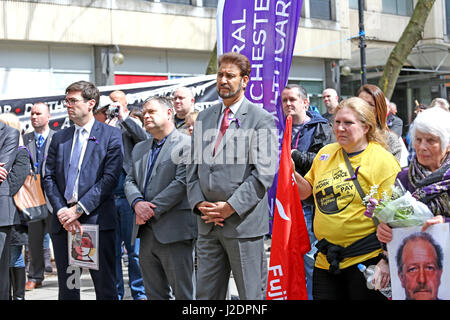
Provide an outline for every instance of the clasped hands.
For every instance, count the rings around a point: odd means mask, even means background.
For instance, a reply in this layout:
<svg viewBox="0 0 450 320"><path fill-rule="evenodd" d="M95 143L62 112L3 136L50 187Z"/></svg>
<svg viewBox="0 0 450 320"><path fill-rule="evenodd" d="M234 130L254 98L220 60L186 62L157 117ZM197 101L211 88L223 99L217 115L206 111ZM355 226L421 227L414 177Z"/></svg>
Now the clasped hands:
<svg viewBox="0 0 450 320"><path fill-rule="evenodd" d="M235 211L231 205L227 202L220 201L218 202L214 202L202 201L196 205L197 208L202 214L201 218L207 223L214 223L214 225L218 225L223 227L224 220L231 216Z"/></svg>
<svg viewBox="0 0 450 320"><path fill-rule="evenodd" d="M155 216L155 214L154 209L157 207L153 203L145 201L139 201L134 205L134 209L136 218L136 223L137 225L141 225L145 224L148 220L154 216Z"/></svg>
<svg viewBox="0 0 450 320"><path fill-rule="evenodd" d="M72 206L72 207L59 211L57 215L59 221L63 226L63 228L68 232L72 232L70 233L74 234L79 230L80 235L84 234L80 223L78 219L81 215L76 212L76 206Z"/></svg>

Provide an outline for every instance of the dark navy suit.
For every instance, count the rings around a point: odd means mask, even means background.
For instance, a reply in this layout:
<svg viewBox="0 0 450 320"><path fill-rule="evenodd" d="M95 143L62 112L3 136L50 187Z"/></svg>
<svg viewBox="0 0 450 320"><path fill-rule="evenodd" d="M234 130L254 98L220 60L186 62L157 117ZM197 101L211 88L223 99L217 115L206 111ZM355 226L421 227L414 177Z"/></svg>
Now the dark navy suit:
<svg viewBox="0 0 450 320"><path fill-rule="evenodd" d="M96 293L97 299L117 299L117 292L115 284L115 239L114 234L117 222L116 208L114 203L113 192L118 182L123 162L123 152L122 139L120 130L111 126L95 121L91 131L80 170L78 188L78 200L89 214L82 214L78 220L82 224L98 224L100 232L99 241L99 270L90 270ZM72 275L67 273L68 262L67 233L59 221L56 213L62 208L68 206L64 196L75 126L54 133L48 153L44 183L46 193L54 212L50 227L58 273L59 299L79 299L79 288L70 289L67 285L67 278Z"/></svg>

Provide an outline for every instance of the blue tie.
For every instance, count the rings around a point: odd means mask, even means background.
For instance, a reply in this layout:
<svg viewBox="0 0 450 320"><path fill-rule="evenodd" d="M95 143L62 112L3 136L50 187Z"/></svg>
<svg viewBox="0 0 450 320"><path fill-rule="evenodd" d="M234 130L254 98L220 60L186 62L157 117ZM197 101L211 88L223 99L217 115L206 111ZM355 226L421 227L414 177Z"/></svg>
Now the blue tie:
<svg viewBox="0 0 450 320"><path fill-rule="evenodd" d="M150 152L148 164L148 170L147 170L145 182L144 187L144 198L146 197L145 196L150 177L155 163L161 149L166 139L165 137L161 142L158 143L155 139L153 142L153 144L151 149Z"/></svg>
<svg viewBox="0 0 450 320"><path fill-rule="evenodd" d="M76 180L78 173L78 166L80 158L83 145L82 134L83 128L78 129L74 137L76 140L74 145L70 162L68 174L64 196L68 202L72 199Z"/></svg>
<svg viewBox="0 0 450 320"><path fill-rule="evenodd" d="M41 148L45 141L44 136L41 134L40 133L38 140L36 142L38 148Z"/></svg>

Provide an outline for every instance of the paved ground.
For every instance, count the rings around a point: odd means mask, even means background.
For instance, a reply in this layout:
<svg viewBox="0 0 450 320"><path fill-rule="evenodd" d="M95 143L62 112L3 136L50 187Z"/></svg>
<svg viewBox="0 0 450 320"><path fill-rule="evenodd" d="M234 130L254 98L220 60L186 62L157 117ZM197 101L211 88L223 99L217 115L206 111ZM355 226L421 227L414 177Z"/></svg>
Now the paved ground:
<svg viewBox="0 0 450 320"><path fill-rule="evenodd" d="M57 300L58 294L58 286L56 273L56 269L54 266L54 273L45 273L45 277L42 288L35 289L31 291L26 291L25 296L25 300ZM90 277L89 271L84 268L81 277L81 288L80 290L81 300L95 300L95 293L92 281ZM132 300L129 288L127 284L128 280L128 270L124 265L123 269L125 286L125 293L124 300ZM229 298L239 296L234 282L231 278L229 289L230 294ZM270 240L265 243L267 249L270 245ZM271 252L267 252L268 259Z"/></svg>

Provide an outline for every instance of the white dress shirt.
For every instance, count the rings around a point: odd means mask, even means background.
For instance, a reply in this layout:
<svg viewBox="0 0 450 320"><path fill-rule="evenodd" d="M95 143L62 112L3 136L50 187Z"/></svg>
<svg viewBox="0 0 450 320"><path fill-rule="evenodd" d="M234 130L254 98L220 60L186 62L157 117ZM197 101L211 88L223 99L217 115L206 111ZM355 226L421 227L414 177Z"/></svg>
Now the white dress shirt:
<svg viewBox="0 0 450 320"><path fill-rule="evenodd" d="M82 138L83 144L78 165L78 172L77 177L75 183L73 195L68 203L78 203L83 209L86 214L89 215L89 213L86 209L81 202L78 202L78 189L79 175L81 170L81 166L83 162L84 156L88 143L95 120L93 116L90 121L82 127L75 124L74 137L76 137L77 130L83 128L84 130L80 133L81 135L80 140ZM72 154L75 143L75 139L73 139L71 151L71 156ZM68 209L65 207L58 210L57 214L62 210Z"/></svg>

